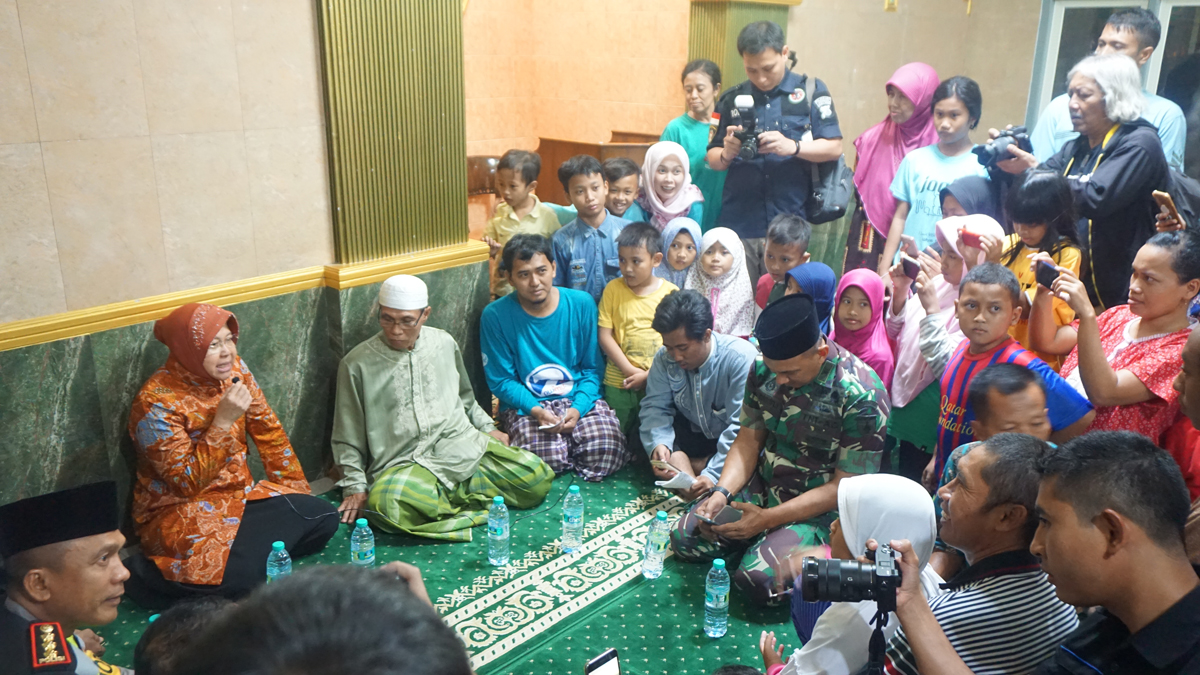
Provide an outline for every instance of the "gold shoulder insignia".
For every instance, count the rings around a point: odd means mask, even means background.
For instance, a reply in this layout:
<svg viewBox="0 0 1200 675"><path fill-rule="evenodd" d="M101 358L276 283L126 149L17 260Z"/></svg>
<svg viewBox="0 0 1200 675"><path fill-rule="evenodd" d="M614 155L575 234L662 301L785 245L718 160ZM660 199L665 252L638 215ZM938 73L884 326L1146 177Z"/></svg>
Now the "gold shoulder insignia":
<svg viewBox="0 0 1200 675"><path fill-rule="evenodd" d="M73 663L74 656L65 639L60 625L54 621L44 623L35 623L30 626L31 636L31 646L33 654L33 667L36 672L38 669L53 666L60 666Z"/></svg>

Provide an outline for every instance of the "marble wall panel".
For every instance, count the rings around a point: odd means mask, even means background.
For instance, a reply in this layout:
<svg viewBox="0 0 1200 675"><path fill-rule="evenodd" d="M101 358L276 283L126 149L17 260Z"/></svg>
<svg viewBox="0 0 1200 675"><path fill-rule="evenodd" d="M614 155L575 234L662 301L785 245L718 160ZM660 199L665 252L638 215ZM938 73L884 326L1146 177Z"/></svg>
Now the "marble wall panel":
<svg viewBox="0 0 1200 675"><path fill-rule="evenodd" d="M34 142L39 138L30 85L29 75L16 0L0 0L0 144Z"/></svg>
<svg viewBox="0 0 1200 675"><path fill-rule="evenodd" d="M0 316L18 320L67 310L58 250L44 172L40 145L36 143L0 145L0 242L0 287Z"/></svg>
<svg viewBox="0 0 1200 675"><path fill-rule="evenodd" d="M84 336L0 353L0 435L4 440L0 462L0 503L37 495L121 475L115 468L119 461L110 455L103 432L102 413L96 393L95 369L88 337ZM118 481L124 491L128 489L129 475L125 474Z"/></svg>

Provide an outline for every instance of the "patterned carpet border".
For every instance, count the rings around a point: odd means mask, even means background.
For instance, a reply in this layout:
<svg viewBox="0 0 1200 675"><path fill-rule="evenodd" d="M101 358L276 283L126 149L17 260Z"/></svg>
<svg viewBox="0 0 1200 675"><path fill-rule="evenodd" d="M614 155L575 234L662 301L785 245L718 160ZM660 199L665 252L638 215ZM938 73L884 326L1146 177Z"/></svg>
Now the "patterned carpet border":
<svg viewBox="0 0 1200 675"><path fill-rule="evenodd" d="M538 551L527 552L523 557L437 599L434 604L446 621L459 635L472 658L472 667L478 670L611 593L641 573L642 552L648 527L658 510L666 511L672 522L681 514L685 505L683 501L661 489L640 496L585 524L583 547L575 554L565 555L560 552L558 538Z"/></svg>

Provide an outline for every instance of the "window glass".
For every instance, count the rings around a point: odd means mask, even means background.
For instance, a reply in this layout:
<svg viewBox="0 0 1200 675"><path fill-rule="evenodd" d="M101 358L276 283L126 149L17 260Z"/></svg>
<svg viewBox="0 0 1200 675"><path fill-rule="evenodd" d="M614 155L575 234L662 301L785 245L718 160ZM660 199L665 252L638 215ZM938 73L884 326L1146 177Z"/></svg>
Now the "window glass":
<svg viewBox="0 0 1200 675"><path fill-rule="evenodd" d="M1094 51L1099 37L1110 14L1126 5L1113 5L1094 7L1066 7L1063 11L1062 30L1058 52L1056 56L1052 96L1056 97L1066 92L1067 86L1066 78L1068 73L1077 62ZM1044 105L1050 101L1043 101Z"/></svg>
<svg viewBox="0 0 1200 675"><path fill-rule="evenodd" d="M1185 153L1185 172L1192 176L1200 176L1200 77L1200 54L1197 49L1200 38L1200 6L1176 6L1171 9L1169 20L1166 26L1166 38L1162 47L1162 60L1157 94L1176 102L1182 109L1187 119L1188 132Z"/></svg>

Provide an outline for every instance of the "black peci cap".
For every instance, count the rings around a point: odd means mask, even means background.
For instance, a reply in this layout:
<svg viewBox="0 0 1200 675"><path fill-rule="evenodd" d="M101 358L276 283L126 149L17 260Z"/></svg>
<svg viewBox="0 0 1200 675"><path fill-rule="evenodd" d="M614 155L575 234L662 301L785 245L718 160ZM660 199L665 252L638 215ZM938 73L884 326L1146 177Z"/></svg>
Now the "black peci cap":
<svg viewBox="0 0 1200 675"><path fill-rule="evenodd" d="M104 481L26 499L0 506L0 557L6 558L21 552L47 545L114 531L118 529L118 505L116 484L112 481Z"/></svg>
<svg viewBox="0 0 1200 675"><path fill-rule="evenodd" d="M767 305L760 315L756 323L754 334L764 357L778 361L790 359L806 352L820 341L822 334L813 299L809 294L800 293L783 297Z"/></svg>

